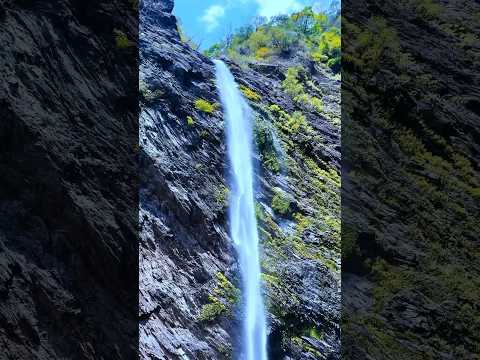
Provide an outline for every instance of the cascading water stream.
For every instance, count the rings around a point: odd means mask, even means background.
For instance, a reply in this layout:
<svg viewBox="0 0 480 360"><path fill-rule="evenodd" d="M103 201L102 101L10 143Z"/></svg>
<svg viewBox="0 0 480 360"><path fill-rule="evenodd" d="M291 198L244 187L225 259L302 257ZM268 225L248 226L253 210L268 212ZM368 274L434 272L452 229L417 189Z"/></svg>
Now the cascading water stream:
<svg viewBox="0 0 480 360"><path fill-rule="evenodd" d="M244 309L242 349L241 358L247 360L267 360L266 347L266 319L261 290L261 285L257 223L255 215L253 180L254 175L252 161L253 156L252 135L252 112L239 90L231 73L226 65L221 61L215 59L216 71L216 81L224 112L224 119L226 124L227 144L228 155L232 169L231 187L229 202L230 233L239 252L240 264L243 286L243 303Z"/></svg>

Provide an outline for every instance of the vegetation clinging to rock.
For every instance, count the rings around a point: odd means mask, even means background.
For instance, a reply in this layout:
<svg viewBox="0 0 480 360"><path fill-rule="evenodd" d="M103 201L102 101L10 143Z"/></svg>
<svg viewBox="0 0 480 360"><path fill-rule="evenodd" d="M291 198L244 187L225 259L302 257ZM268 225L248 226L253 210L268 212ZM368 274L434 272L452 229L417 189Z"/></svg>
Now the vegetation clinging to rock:
<svg viewBox="0 0 480 360"><path fill-rule="evenodd" d="M116 47L120 49L124 49L129 47L133 45L124 32L118 29L114 29L113 32L115 40L116 46Z"/></svg>
<svg viewBox="0 0 480 360"><path fill-rule="evenodd" d="M240 85L240 89L246 98L252 101L260 101L262 97L260 97L262 96L250 88L244 85Z"/></svg>
<svg viewBox="0 0 480 360"><path fill-rule="evenodd" d="M323 103L321 99L317 97L311 95L306 91L304 86L299 79L300 75L306 71L301 67L289 67L286 73L286 77L282 84L283 89L292 97L292 99L298 103L303 104L312 108L320 114L323 110Z"/></svg>
<svg viewBox="0 0 480 360"><path fill-rule="evenodd" d="M290 208L290 201L286 195L284 191L278 188L274 188L274 194L272 198L272 209L278 213L278 214L285 215L289 212Z"/></svg>
<svg viewBox="0 0 480 360"><path fill-rule="evenodd" d="M260 19L256 25L245 26L241 28L234 34L222 42L215 44L205 51L206 56L217 57L222 54L226 55L232 59L249 62L256 61L267 61L276 56L285 57L294 52L305 52L314 61L324 63L336 73L340 71L341 39L339 24L340 15L338 11L330 14L314 11L312 7L307 7L289 16L285 15L276 16L269 20Z"/></svg>
<svg viewBox="0 0 480 360"><path fill-rule="evenodd" d="M219 272L215 275L216 279L216 286L208 296L209 303L203 305L198 318L199 321L212 321L222 314L227 314L231 313L233 306L239 301L240 292L228 279L223 273Z"/></svg>
<svg viewBox="0 0 480 360"><path fill-rule="evenodd" d="M211 114L215 112L217 108L217 106L215 103L211 103L208 101L204 99L197 99L195 102L195 107L196 109L206 113Z"/></svg>

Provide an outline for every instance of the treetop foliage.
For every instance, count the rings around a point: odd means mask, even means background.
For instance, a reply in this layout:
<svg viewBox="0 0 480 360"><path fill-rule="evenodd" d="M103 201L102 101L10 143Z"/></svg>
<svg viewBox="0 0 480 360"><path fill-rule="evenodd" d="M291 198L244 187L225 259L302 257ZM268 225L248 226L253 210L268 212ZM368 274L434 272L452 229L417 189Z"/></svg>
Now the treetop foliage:
<svg viewBox="0 0 480 360"><path fill-rule="evenodd" d="M227 36L225 40L212 46L205 51L205 55L212 57L227 56L233 60L244 62L261 61L271 61L277 57L287 58L295 53L303 52L308 57L317 62L325 63L335 72L340 71L341 37L339 11L334 15L328 15L322 12L315 12L312 7L307 7L302 10L291 15L282 15L276 16L267 21L265 18L256 18L254 24L241 27L233 34Z"/></svg>

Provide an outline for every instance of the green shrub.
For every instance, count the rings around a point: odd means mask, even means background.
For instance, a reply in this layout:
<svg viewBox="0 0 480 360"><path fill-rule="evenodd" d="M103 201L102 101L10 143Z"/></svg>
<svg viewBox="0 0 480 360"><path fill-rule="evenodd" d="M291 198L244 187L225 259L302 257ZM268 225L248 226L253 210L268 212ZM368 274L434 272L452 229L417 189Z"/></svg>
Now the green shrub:
<svg viewBox="0 0 480 360"><path fill-rule="evenodd" d="M200 131L200 135L199 133L201 139L207 140L209 137L209 132L206 130L204 129Z"/></svg>
<svg viewBox="0 0 480 360"><path fill-rule="evenodd" d="M195 121L194 120L191 116L187 116L186 121L187 125L191 127L193 127L195 125Z"/></svg>
<svg viewBox="0 0 480 360"><path fill-rule="evenodd" d="M222 184L216 189L215 196L216 203L222 207L222 208L226 208L228 205L229 194L229 190L226 186Z"/></svg>
<svg viewBox="0 0 480 360"><path fill-rule="evenodd" d="M201 99L197 99L195 102L195 107L196 109L206 113L212 114L213 113L216 111L217 105L213 103L208 102L207 100Z"/></svg>
<svg viewBox="0 0 480 360"><path fill-rule="evenodd" d="M339 17L333 18L324 13L317 13L311 7L307 7L302 10L289 16L277 16L268 21L259 23L255 26L246 26L241 28L235 33L219 43L215 44L205 51L206 56L217 57L223 54L227 55L231 60L241 63L251 63L259 60L266 61L276 55L282 56L295 50L306 52L315 61L327 62L332 59L332 70L337 72L341 70L334 65L340 64L340 40L341 34L339 26L340 22Z"/></svg>
<svg viewBox="0 0 480 360"><path fill-rule="evenodd" d="M218 301L213 301L215 302L208 303L204 305L203 306L199 315L198 320L204 322L208 322L212 321L222 314L226 312L227 309L225 305Z"/></svg>
<svg viewBox="0 0 480 360"><path fill-rule="evenodd" d="M319 340L321 340L322 339L324 335L323 333L318 331L317 328L313 327L309 330L309 337Z"/></svg>
<svg viewBox="0 0 480 360"><path fill-rule="evenodd" d="M256 92L248 87L244 85L240 85L240 89L246 98L252 101L260 101L262 97L261 96L261 95Z"/></svg>
<svg viewBox="0 0 480 360"><path fill-rule="evenodd" d="M240 292L227 278L223 273L219 272L215 274L216 280L216 286L212 291L208 298L210 303L203 305L197 320L207 322L215 320L219 315L231 313L232 308L238 301L240 296Z"/></svg>
<svg viewBox="0 0 480 360"><path fill-rule="evenodd" d="M300 104L306 105L312 108L319 113L323 111L323 103L321 99L317 97L312 96L307 93L304 86L300 81L300 73L305 71L300 67L291 67L287 69L284 80L282 83L282 87L289 96L296 102ZM314 83L310 81L309 83Z"/></svg>
<svg viewBox="0 0 480 360"><path fill-rule="evenodd" d="M290 201L282 190L278 188L274 188L274 195L272 199L271 205L273 210L278 213L282 215L286 215L289 212L290 208Z"/></svg>
<svg viewBox="0 0 480 360"><path fill-rule="evenodd" d="M271 50L267 47L260 47L260 48L256 50L255 54L255 58L258 60L262 60L269 56L271 52Z"/></svg>
<svg viewBox="0 0 480 360"><path fill-rule="evenodd" d="M442 10L442 6L438 3L436 1L430 0L420 0L416 2L416 9L420 17L423 17L431 20L436 18L441 14Z"/></svg>
<svg viewBox="0 0 480 360"><path fill-rule="evenodd" d="M257 52L257 50L261 48L265 48L269 46L270 38L269 34L267 33L266 29L260 27L254 32L250 35L247 42L247 46L248 46L252 54Z"/></svg>
<svg viewBox="0 0 480 360"><path fill-rule="evenodd" d="M299 213L294 213L293 217L297 223L296 227L297 235L300 236L307 229L312 225L312 219Z"/></svg>
<svg viewBox="0 0 480 360"><path fill-rule="evenodd" d="M287 69L283 83L282 81L282 86L286 93L293 99L295 99L305 93L304 86L300 83L298 79L301 68L299 67L291 67Z"/></svg>
<svg viewBox="0 0 480 360"><path fill-rule="evenodd" d="M475 188L470 188L469 191L470 195L475 199L480 199L480 187L473 187Z"/></svg>
<svg viewBox="0 0 480 360"><path fill-rule="evenodd" d="M310 104L316 111L320 113L323 112L323 102L320 98L314 97L310 97Z"/></svg>
<svg viewBox="0 0 480 360"><path fill-rule="evenodd" d="M285 124L286 129L291 133L295 133L299 131L300 127L305 126L306 126L306 119L304 115L300 112L299 111L295 111L291 116L289 116Z"/></svg>
<svg viewBox="0 0 480 360"><path fill-rule="evenodd" d="M128 38L124 32L118 29L114 29L113 32L115 39L116 47L120 49L124 49L129 47L133 45Z"/></svg>
<svg viewBox="0 0 480 360"><path fill-rule="evenodd" d="M294 134L298 132L302 129L306 133L310 133L312 130L310 126L307 122L305 116L301 113L303 112L295 111L291 116L277 105L272 103L268 108L276 120L276 125L285 133L289 135Z"/></svg>
<svg viewBox="0 0 480 360"><path fill-rule="evenodd" d="M261 204L257 202L255 202L255 214L257 221L262 222L264 222L266 218L266 215Z"/></svg>
<svg viewBox="0 0 480 360"><path fill-rule="evenodd" d="M217 285L213 292L214 295L220 297L232 305L238 302L240 294L240 292L228 279L223 273L219 272L216 275Z"/></svg>
<svg viewBox="0 0 480 360"><path fill-rule="evenodd" d="M262 154L262 159L264 164L266 168L270 170L274 173L278 173L280 170L280 163L275 152L273 151L269 151Z"/></svg>

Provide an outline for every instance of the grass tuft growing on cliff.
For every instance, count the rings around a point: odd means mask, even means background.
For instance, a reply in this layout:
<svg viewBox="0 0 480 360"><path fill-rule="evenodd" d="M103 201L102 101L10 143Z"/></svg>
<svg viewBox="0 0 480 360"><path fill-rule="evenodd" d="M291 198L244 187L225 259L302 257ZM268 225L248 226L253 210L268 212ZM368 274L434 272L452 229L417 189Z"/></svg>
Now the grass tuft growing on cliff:
<svg viewBox="0 0 480 360"><path fill-rule="evenodd" d="M285 75L285 79L282 83L282 87L289 96L296 102L307 106L319 113L323 113L323 102L320 98L313 96L309 95L300 79L301 75L305 73L304 69L301 67L289 67Z"/></svg>
<svg viewBox="0 0 480 360"><path fill-rule="evenodd" d="M240 85L240 89L244 96L248 99L252 101L259 101L262 99L261 95L256 92L252 89L244 85Z"/></svg>
<svg viewBox="0 0 480 360"><path fill-rule="evenodd" d="M201 310L198 320L202 322L209 322L214 320L219 316L226 312L226 306L220 302L216 300L212 300L212 302L204 305Z"/></svg>
<svg viewBox="0 0 480 360"><path fill-rule="evenodd" d="M215 194L215 200L217 204L223 208L227 208L229 201L229 189L223 184L222 184L216 189Z"/></svg>
<svg viewBox="0 0 480 360"><path fill-rule="evenodd" d="M191 116L187 116L186 118L186 122L189 127L193 127L195 125L195 121L194 120Z"/></svg>
<svg viewBox="0 0 480 360"><path fill-rule="evenodd" d="M219 272L215 274L216 282L216 286L208 296L209 302L203 306L197 319L202 322L209 322L214 320L224 314L231 314L233 307L238 301L240 296L240 292L228 279L223 273Z"/></svg>
<svg viewBox="0 0 480 360"><path fill-rule="evenodd" d="M133 45L133 44L128 38L124 32L118 29L114 29L113 32L115 40L116 47L120 49L125 49Z"/></svg>
<svg viewBox="0 0 480 360"><path fill-rule="evenodd" d="M209 114L213 114L216 110L217 109L217 105L214 103L210 103L209 101L202 99L197 99L195 102L195 107L196 109Z"/></svg>
<svg viewBox="0 0 480 360"><path fill-rule="evenodd" d="M284 192L284 191L278 188L275 188L274 191L274 196L273 194L271 205L273 210L279 214L284 215L288 214L290 209L290 201Z"/></svg>

